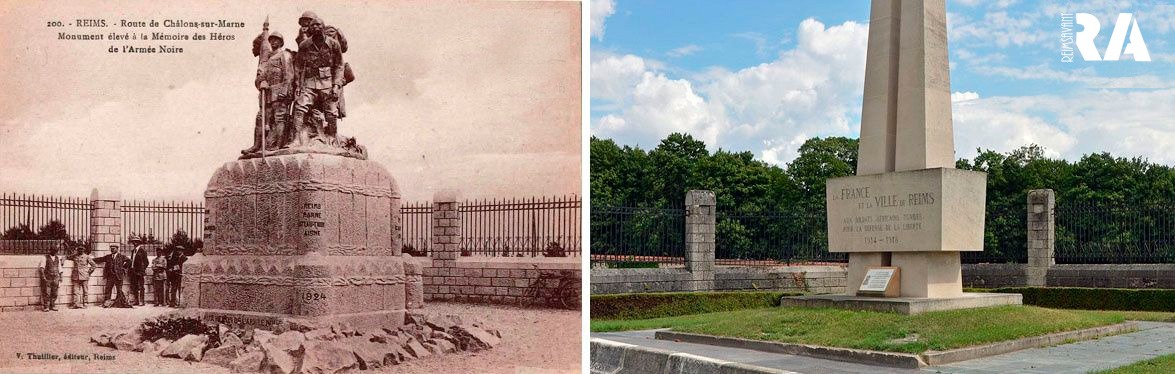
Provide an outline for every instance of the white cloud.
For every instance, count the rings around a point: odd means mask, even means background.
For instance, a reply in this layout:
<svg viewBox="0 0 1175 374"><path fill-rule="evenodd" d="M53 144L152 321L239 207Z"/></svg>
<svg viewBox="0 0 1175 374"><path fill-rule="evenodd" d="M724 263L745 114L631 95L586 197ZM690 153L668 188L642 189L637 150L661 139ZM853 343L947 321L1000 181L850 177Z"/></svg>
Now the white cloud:
<svg viewBox="0 0 1175 374"><path fill-rule="evenodd" d="M682 57L694 54L703 50L703 48L693 44L688 45L673 49L666 53L671 57Z"/></svg>
<svg viewBox="0 0 1175 374"><path fill-rule="evenodd" d="M1022 80L1048 80L1081 83L1093 88L1165 88L1169 85L1162 79L1153 75L1147 75L1120 77L1100 77L1092 67L1063 71L1053 69L1046 64L1041 64L1023 68L1006 66L977 66L973 68L975 72L986 75L1002 76Z"/></svg>
<svg viewBox="0 0 1175 374"><path fill-rule="evenodd" d="M951 42L958 41L979 45L993 44L1001 48L1012 46L1023 46L1033 44L1039 44L1049 39L1051 35L1046 33L1040 27L1043 21L1039 13L1024 13L1011 15L1005 10L986 12L982 19L974 20L956 13L949 13L948 17L950 24L949 33Z"/></svg>
<svg viewBox="0 0 1175 374"><path fill-rule="evenodd" d="M615 4L614 0L591 0L590 7L590 32L593 37L602 40L605 30L605 19L615 13Z"/></svg>
<svg viewBox="0 0 1175 374"><path fill-rule="evenodd" d="M594 54L590 67L590 76L591 98L596 99L603 99L613 101L619 101L631 94L631 90L640 80L643 73L654 69L643 58L633 55L626 55L620 56L605 54Z"/></svg>
<svg viewBox="0 0 1175 374"><path fill-rule="evenodd" d="M592 97L604 101L604 106L615 104L618 108L596 122L592 132L604 136L620 136L647 145L653 144L672 131L687 132L707 142L709 146L736 149L752 149L776 163L783 164L795 157L796 139L806 139L808 134L827 134L852 135L852 119L860 108L860 97L863 84L867 25L851 22L829 27L813 19L806 19L797 28L797 47L780 53L774 61L736 71L714 68L685 79L674 79L648 66L648 62L637 56L608 56L592 63ZM643 65L646 71L636 81L634 72Z"/></svg>
<svg viewBox="0 0 1175 374"><path fill-rule="evenodd" d="M1038 144L1045 147L1049 156L1075 160L1086 154L1097 152L1109 152L1115 156L1144 157L1155 163L1168 164L1175 162L1175 124L1171 120L1175 115L1175 109L1166 103L1175 102L1175 89L1161 90L1123 91L1106 90L1081 91L1065 96L1049 95L1010 97L995 97L954 103L954 125L957 157L973 157L977 147L1005 152L1029 144Z"/></svg>
<svg viewBox="0 0 1175 374"><path fill-rule="evenodd" d="M1007 152L1029 144L1038 144L1045 148L1047 156L1057 157L1072 150L1077 143L1077 139L1054 124L1048 123L1045 119L1022 112L1025 108L1017 108L1007 103L1017 98L997 98L980 100L976 98L964 101L954 101L956 94L952 94L953 108L953 122L956 157L974 158L977 148L992 149L1001 152Z"/></svg>
<svg viewBox="0 0 1175 374"><path fill-rule="evenodd" d="M954 102L961 102L979 99L979 94L975 92L969 92L955 92L951 94L951 100L954 104Z"/></svg>

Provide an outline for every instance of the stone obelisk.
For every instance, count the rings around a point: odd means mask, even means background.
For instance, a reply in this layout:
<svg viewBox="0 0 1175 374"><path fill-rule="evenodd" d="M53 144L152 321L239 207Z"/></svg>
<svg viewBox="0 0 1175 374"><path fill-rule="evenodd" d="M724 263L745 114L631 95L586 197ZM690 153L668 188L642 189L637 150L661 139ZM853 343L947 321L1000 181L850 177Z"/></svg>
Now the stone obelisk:
<svg viewBox="0 0 1175 374"><path fill-rule="evenodd" d="M846 286L847 294L855 295L869 267L892 266L900 269L900 293L902 297L931 298L962 296L960 251L982 251L986 174L954 169L954 160L945 4L944 0L872 0L860 137L857 176L829 180L827 187L830 252L849 252L849 271Z"/></svg>

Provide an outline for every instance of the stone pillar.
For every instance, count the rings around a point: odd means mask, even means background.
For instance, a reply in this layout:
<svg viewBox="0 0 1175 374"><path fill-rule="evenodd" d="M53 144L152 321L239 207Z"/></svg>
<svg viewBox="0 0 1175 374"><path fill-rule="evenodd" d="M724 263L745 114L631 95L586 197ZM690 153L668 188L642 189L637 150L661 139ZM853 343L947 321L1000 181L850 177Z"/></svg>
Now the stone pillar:
<svg viewBox="0 0 1175 374"><path fill-rule="evenodd" d="M1052 189L1030 190L1027 196L1027 237L1028 265L1026 269L1026 282L1028 286L1039 287L1046 286L1046 276L1049 267L1055 263L1054 255L1055 245L1054 211L1055 203L1055 193Z"/></svg>
<svg viewBox="0 0 1175 374"><path fill-rule="evenodd" d="M432 212L431 255L435 274L443 278L451 275L458 276L457 272L456 260L460 254L462 238L461 233L461 224L458 212L459 204L457 191L445 190L434 193ZM452 292L441 295L442 299L447 300L452 298Z"/></svg>
<svg viewBox="0 0 1175 374"><path fill-rule="evenodd" d="M685 199L686 216L685 233L685 260L686 268L691 274L692 281L688 288L695 291L712 290L714 281L715 242L716 228L716 199L713 191L703 190L692 190L687 192Z"/></svg>
<svg viewBox="0 0 1175 374"><path fill-rule="evenodd" d="M95 258L110 253L110 246L122 242L121 232L122 228L121 199L120 193L116 190L110 189L100 190L96 188L92 190L90 200L92 207L90 215L90 229L89 236L93 241L92 254Z"/></svg>

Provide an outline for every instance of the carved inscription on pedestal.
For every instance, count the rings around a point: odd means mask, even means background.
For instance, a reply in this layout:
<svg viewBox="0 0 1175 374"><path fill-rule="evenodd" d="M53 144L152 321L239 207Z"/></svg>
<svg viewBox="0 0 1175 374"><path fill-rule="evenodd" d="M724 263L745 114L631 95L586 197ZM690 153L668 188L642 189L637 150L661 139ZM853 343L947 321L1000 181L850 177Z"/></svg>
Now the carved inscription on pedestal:
<svg viewBox="0 0 1175 374"><path fill-rule="evenodd" d="M302 231L302 235L306 237L316 237L321 236L325 226L325 222L322 216L322 208L321 204L315 203L304 203L302 209L302 214L300 223L300 227Z"/></svg>

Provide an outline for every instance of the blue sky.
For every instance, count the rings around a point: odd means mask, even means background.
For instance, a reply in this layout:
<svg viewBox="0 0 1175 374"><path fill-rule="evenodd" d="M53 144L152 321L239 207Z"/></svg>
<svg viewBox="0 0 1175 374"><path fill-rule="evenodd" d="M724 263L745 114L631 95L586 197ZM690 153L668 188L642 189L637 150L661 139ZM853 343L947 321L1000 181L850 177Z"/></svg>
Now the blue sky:
<svg viewBox="0 0 1175 374"><path fill-rule="evenodd" d="M669 132L686 132L707 142L712 149L749 150L762 160L781 165L793 159L802 140L816 136L858 136L869 12L869 1L685 1L595 0L591 1L591 134L650 149ZM1160 1L957 0L947 2L956 153L960 157L974 157L976 147L1006 151L1031 143L1043 145L1050 156L1076 160L1086 153L1107 151L1116 155L1145 157L1157 163L1175 164L1175 3ZM1143 63L1126 54L1121 61L1060 62L1061 13L1093 13L1102 25L1094 44L1104 55L1119 13L1133 13L1152 61Z"/></svg>

